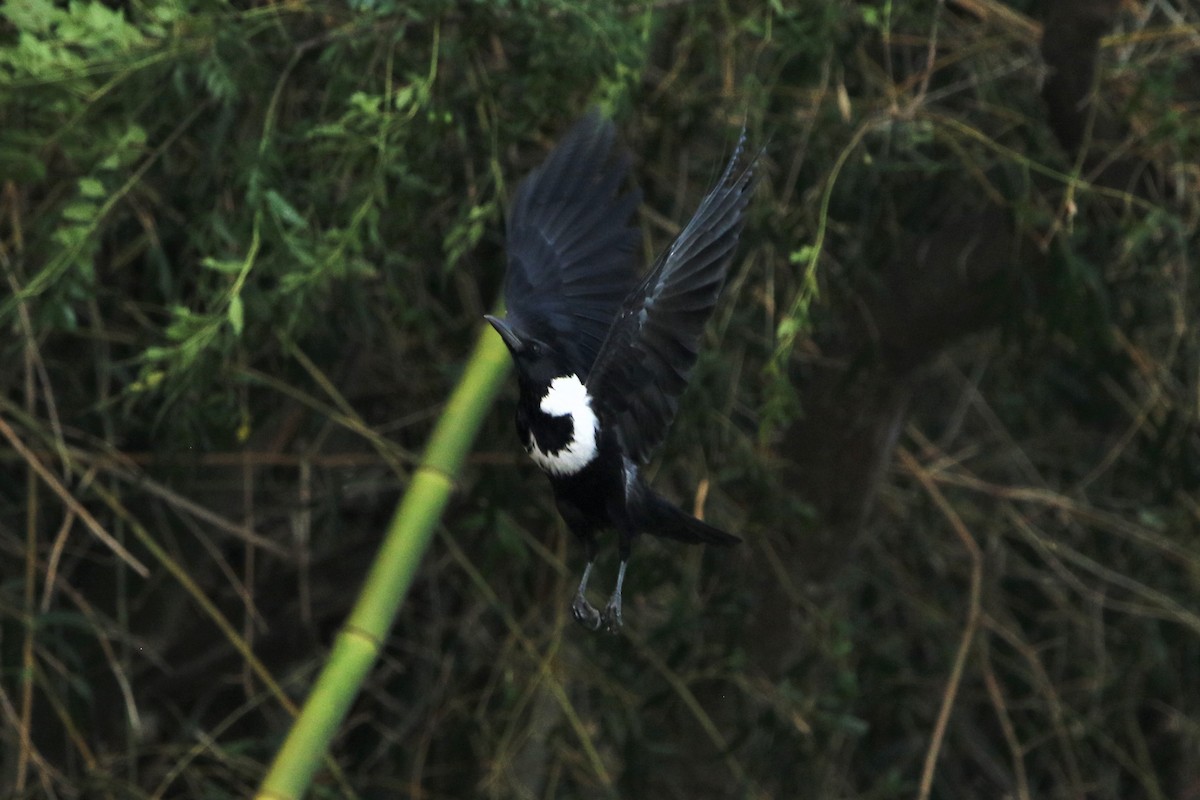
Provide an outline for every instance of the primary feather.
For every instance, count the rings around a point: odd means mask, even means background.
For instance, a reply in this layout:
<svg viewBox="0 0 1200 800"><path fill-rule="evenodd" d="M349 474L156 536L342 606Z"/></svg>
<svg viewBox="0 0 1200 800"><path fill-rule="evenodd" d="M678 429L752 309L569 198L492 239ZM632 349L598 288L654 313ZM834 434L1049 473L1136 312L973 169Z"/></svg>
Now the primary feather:
<svg viewBox="0 0 1200 800"><path fill-rule="evenodd" d="M615 147L616 133L612 123L593 111L574 126L542 165L529 174L517 190L507 222L508 262L505 289L509 317L519 326L542 339L561 344L573 370L585 380L603 340L626 297L637 281L633 265L642 234L629 224L642 196L636 189L621 193L628 176L630 157L621 147Z"/></svg>
<svg viewBox="0 0 1200 800"><path fill-rule="evenodd" d="M666 435L696 358L704 328L723 286L726 269L737 245L754 181L755 158L747 160L745 132L717 185L704 198L692 219L642 282L630 292L600 349L586 384L602 414L616 425L620 439L629 455L643 464Z"/></svg>

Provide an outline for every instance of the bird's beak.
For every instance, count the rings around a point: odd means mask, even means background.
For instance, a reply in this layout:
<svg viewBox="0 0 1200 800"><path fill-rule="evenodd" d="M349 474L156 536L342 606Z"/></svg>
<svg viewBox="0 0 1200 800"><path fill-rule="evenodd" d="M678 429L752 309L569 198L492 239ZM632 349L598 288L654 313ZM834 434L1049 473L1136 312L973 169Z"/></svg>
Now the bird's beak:
<svg viewBox="0 0 1200 800"><path fill-rule="evenodd" d="M511 352L515 353L519 352L523 349L524 345L523 341L512 326L506 321L491 315L485 315L484 317L500 335Z"/></svg>

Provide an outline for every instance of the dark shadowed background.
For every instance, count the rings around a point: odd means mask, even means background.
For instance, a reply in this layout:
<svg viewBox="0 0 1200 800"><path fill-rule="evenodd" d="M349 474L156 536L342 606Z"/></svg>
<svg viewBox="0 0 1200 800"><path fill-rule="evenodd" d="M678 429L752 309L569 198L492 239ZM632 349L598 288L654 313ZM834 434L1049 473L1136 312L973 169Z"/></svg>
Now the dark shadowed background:
<svg viewBox="0 0 1200 800"><path fill-rule="evenodd" d="M677 423L652 472L658 489L746 540L737 550L708 552L642 539L626 589L626 633L617 639L584 633L566 611L580 559L512 430L513 385L492 411L373 676L338 736L314 796L380 798L1200 798L1200 281L1194 269L1200 229L1200 9L1182 0L863 2L272 2L8 1L0 13L0 796L28 798L227 798L252 794L291 719L246 664L249 647L298 700L319 668L501 284L506 199L569 124L595 103L612 115L635 158L648 260L671 241L727 158L742 124L766 154L746 234Z"/></svg>

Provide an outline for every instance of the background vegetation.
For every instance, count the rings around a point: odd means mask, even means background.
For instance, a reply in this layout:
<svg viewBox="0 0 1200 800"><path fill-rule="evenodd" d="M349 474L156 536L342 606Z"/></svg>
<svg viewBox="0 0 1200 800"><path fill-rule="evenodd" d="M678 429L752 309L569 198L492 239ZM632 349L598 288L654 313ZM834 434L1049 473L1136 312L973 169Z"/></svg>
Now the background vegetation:
<svg viewBox="0 0 1200 800"><path fill-rule="evenodd" d="M669 242L723 162L744 119L767 164L743 248L654 482L747 541L730 555L642 541L627 581L625 635L607 639L579 631L566 611L579 564L543 481L514 442L510 391L490 416L400 618L314 789L318 797L691 797L1200 798L1200 344L1194 264L1200 218L1200 11L1184 2L737 2L156 2L9 0L0 13L0 795L18 797L231 797L252 794L292 717L262 676L302 698L354 596L417 456L496 297L503 269L502 218L513 185L591 103L615 115L644 190L647 257Z"/></svg>

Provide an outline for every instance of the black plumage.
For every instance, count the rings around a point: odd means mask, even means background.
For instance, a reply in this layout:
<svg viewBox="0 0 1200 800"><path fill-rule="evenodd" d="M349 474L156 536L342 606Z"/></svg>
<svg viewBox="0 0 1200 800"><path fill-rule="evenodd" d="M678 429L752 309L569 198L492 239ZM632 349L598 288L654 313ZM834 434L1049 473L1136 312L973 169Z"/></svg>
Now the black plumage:
<svg viewBox="0 0 1200 800"><path fill-rule="evenodd" d="M545 161L518 187L508 219L508 266L505 284L507 318L486 317L505 340L516 364L520 392L516 426L527 451L550 479L561 516L584 545L588 563L572 606L575 617L589 628L621 628L621 591L633 539L642 532L683 542L731 545L741 540L685 513L651 490L638 471L665 437L698 352L705 325L715 306L739 238L754 181L755 160L747 156L744 132L724 172L675 241L640 282L632 269L641 233L629 223L641 197L637 191L623 191L631 158L616 145L613 125L594 111L574 126ZM602 615L588 603L585 593L597 547L596 535L607 528L617 531L620 563L617 585Z"/></svg>
<svg viewBox="0 0 1200 800"><path fill-rule="evenodd" d="M536 327L539 335L559 348L573 370L585 377L623 302L636 281L634 262L642 234L629 223L642 198L639 190L620 192L627 179L631 156L614 148L616 130L593 110L566 135L547 160L520 184L508 214L506 243L508 259L504 292L510 318L519 317L525 325Z"/></svg>

